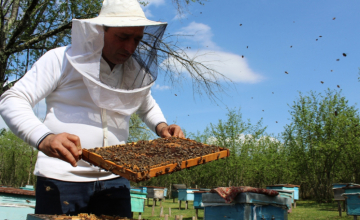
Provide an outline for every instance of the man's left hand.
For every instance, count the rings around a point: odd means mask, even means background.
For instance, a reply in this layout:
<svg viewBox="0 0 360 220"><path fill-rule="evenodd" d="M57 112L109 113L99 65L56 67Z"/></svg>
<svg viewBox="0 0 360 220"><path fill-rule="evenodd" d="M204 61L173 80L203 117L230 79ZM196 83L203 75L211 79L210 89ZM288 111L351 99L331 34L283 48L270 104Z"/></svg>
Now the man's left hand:
<svg viewBox="0 0 360 220"><path fill-rule="evenodd" d="M180 127L180 126L174 124L170 125L168 125L165 123L160 123L156 128L157 133L160 137L164 138L167 137L175 136L173 137L185 138L185 137Z"/></svg>

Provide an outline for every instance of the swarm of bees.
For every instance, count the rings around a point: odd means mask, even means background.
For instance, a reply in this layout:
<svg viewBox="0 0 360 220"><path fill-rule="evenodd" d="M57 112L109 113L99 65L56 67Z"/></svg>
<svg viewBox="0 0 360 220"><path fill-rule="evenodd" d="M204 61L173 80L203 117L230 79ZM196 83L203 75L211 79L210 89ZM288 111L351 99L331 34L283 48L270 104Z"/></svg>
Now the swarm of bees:
<svg viewBox="0 0 360 220"><path fill-rule="evenodd" d="M123 145L118 145L102 148L87 149L91 152L98 154L104 159L112 162L124 168L124 173L126 168L134 172L140 172L146 174L150 169L171 164L178 164L174 171L181 170L181 163L186 160L214 153L219 152L219 147L212 145L206 145L192 140L174 137L168 138L161 138L150 141L139 141L136 143L130 143ZM109 168L110 172L113 168ZM159 173L156 175L160 175L163 173Z"/></svg>

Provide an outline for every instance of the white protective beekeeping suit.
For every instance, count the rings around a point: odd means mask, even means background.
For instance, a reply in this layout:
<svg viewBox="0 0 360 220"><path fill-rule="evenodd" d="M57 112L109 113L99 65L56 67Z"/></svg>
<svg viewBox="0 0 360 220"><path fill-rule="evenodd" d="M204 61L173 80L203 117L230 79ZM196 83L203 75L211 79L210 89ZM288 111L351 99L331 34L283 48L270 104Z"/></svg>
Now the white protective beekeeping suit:
<svg viewBox="0 0 360 220"><path fill-rule="evenodd" d="M157 123L166 122L160 109L151 95L150 89L157 77L157 68L160 61L157 56L157 48L165 30L167 23L151 21L146 18L137 0L105 0L100 13L98 17L90 19L74 19L72 26L72 44L66 47L57 48L48 52L36 62L28 73L0 98L0 113L11 130L28 143L35 147L39 144L43 137L50 133L59 133L66 132L79 136L83 148L90 148L122 143L127 140L129 121L131 114L141 111L143 121L154 131ZM135 26L145 26L144 35L135 52L124 64L116 65L111 73L104 74L103 70L107 64L102 57L102 51L104 44L104 27L132 27ZM74 168L69 164L56 158L48 157L44 153L39 152L34 175L67 181L82 182L108 179L118 177L110 173L99 170L82 161L78 161L78 167ZM34 105L46 97L47 110L46 117L43 122L39 121L32 111Z"/></svg>
<svg viewBox="0 0 360 220"><path fill-rule="evenodd" d="M73 20L72 37L72 47L66 52L66 56L71 64L77 71L83 75L84 82L87 87L92 99L96 105L103 109L101 118L106 119L106 110L114 111L124 115L131 115L136 111L153 84L157 77L157 61L156 50L166 28L166 23L147 20L139 4L136 0L126 1L127 0L115 1L105 0L101 11L98 17L91 19ZM100 61L102 50L104 43L103 37L104 27L128 27L131 26L145 26L144 36L136 51L131 58L123 64L115 75L102 75L100 69ZM107 145L106 140L106 127L104 127L104 145Z"/></svg>

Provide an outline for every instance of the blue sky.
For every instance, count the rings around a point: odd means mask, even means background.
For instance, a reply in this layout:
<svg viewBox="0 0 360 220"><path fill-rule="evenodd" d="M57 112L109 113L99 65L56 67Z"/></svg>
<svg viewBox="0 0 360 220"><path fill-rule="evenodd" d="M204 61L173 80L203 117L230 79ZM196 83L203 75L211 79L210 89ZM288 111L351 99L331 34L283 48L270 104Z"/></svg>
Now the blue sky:
<svg viewBox="0 0 360 220"><path fill-rule="evenodd" d="M190 4L187 10L180 19L172 2L163 0L151 0L144 9L148 19L166 21L168 25L167 33L193 35L179 38L179 45L186 49L187 53L192 56L201 55L199 59L206 62L220 72L232 80L231 84L221 81L227 93L217 93L221 100L216 103L210 101L206 95L201 96L193 93L190 80L185 76L181 84L171 85L166 81L161 73L152 91L154 97L159 104L169 123L175 122L189 132L203 131L211 123L217 123L219 119L226 119L227 108L240 108L244 119L250 119L254 124L263 117L263 125L268 127L267 133L279 134L289 122L290 117L288 104L297 99L299 91L305 94L311 90L323 93L327 88L341 90L343 95L349 100L350 106L359 103L360 82L358 82L360 62L360 1L356 0L304 0L300 1L288 0L249 0L245 1L233 0L218 0L206 1L204 5L196 3ZM44 111L43 103L37 109L41 118ZM0 121L0 127L5 127L4 123Z"/></svg>
<svg viewBox="0 0 360 220"><path fill-rule="evenodd" d="M186 33L195 36L184 38L181 42L185 48L189 46L192 50L186 50L191 54L199 54L211 50L218 55L217 59L212 56L207 57L211 64L217 66L220 72L232 79L233 83L229 85L223 84L226 89L226 93L219 94L222 103L212 103L206 96L200 97L196 95L194 99L189 82L173 88L164 89L167 84L159 78L157 86L163 90L153 88L153 95L161 107L169 122L175 121L187 130L193 132L202 131L211 123L217 123L219 119L226 119L227 108L240 108L244 119L250 119L254 124L263 117L263 125L268 127L267 133L279 134L289 122L290 114L288 105L297 99L299 92L306 93L310 91L324 92L327 88L341 90L343 95L349 100L350 106L359 103L359 91L360 85L358 81L360 62L360 14L358 10L360 6L360 1L317 0L313 1L305 0L301 1L281 0L276 1L258 0L241 1L237 0L207 1L205 5L193 4L189 7L189 12L183 19L177 19L176 11L170 1L164 1L158 0L149 5L146 9L150 19L168 21L168 30L172 33ZM225 62L214 62L221 59Z"/></svg>

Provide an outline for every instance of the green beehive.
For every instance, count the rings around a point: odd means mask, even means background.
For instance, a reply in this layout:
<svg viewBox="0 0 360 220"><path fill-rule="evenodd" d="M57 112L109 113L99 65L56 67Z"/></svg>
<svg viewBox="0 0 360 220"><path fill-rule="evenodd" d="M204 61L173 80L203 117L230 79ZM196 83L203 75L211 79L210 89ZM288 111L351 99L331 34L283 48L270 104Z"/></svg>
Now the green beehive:
<svg viewBox="0 0 360 220"><path fill-rule="evenodd" d="M143 193L136 191L132 191L131 189L130 193L131 197L131 211L133 212L137 212L141 213L144 212L144 206L145 202L144 202L146 199L147 193Z"/></svg>

